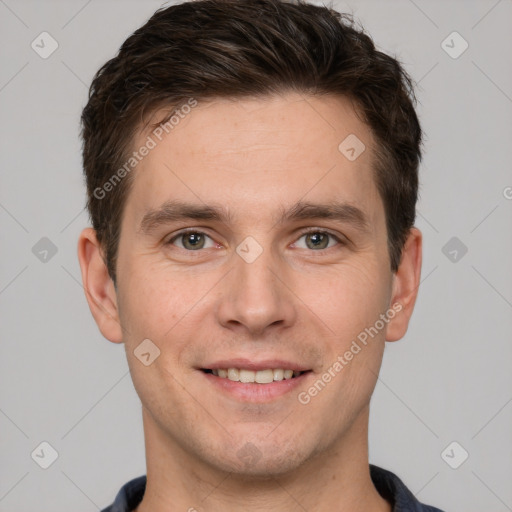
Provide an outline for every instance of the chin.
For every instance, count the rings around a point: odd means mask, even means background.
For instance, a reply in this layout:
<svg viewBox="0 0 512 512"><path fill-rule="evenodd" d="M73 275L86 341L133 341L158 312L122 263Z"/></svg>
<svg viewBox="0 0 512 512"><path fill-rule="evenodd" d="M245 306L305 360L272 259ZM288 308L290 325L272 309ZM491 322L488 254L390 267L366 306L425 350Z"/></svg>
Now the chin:
<svg viewBox="0 0 512 512"><path fill-rule="evenodd" d="M233 474L242 479L247 479L270 480L277 476L283 475L294 471L304 463L307 457L304 453L304 444L300 448L297 446L286 446L282 444L277 446L273 443L265 444L264 441L256 442L247 441L239 444L234 443L229 447L228 451L224 451L224 458L219 454L215 454L210 462L214 464L216 468Z"/></svg>

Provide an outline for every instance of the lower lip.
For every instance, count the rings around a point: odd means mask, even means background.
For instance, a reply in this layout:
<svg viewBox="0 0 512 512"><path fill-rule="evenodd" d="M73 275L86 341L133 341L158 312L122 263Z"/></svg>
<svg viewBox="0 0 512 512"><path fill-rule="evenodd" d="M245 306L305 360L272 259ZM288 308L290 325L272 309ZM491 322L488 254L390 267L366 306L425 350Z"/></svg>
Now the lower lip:
<svg viewBox="0 0 512 512"><path fill-rule="evenodd" d="M282 396L302 385L312 372L311 371L305 372L298 376L290 379L284 379L280 381L274 381L268 384L250 383L244 383L232 381L229 379L216 376L199 370L208 380L213 385L223 392L242 401L246 401L260 403L268 402L274 399Z"/></svg>

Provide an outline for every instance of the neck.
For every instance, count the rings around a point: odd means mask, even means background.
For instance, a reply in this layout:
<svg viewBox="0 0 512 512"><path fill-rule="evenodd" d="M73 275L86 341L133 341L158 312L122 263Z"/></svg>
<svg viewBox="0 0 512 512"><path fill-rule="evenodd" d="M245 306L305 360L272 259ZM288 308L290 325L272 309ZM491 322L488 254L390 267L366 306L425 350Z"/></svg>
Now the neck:
<svg viewBox="0 0 512 512"><path fill-rule="evenodd" d="M391 505L379 495L370 477L368 459L368 428L369 410L367 406L359 415L344 436L327 449L313 455L293 470L283 474L251 475L223 471L190 454L161 430L147 410L143 408L143 419L146 444L147 482L144 499L134 512L166 512L173 510L220 512L261 512L266 511L293 512L307 510L318 512L330 511L345 512L391 512Z"/></svg>

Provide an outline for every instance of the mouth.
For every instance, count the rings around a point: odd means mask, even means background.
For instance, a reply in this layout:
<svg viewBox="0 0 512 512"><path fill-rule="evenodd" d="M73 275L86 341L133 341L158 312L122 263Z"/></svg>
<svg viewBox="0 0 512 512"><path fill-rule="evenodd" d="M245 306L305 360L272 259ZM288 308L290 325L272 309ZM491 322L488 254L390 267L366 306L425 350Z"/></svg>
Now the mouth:
<svg viewBox="0 0 512 512"><path fill-rule="evenodd" d="M259 370L254 370L242 368L219 368L213 369L201 368L201 371L207 374L210 374L221 379L226 379L233 382L238 382L248 384L252 383L261 384L268 384L285 380L290 380L295 379L306 373L312 372L309 370L304 370L304 371L280 368L271 368Z"/></svg>
<svg viewBox="0 0 512 512"><path fill-rule="evenodd" d="M285 368L269 368L258 364L256 369L247 368L247 363L245 368L227 367L222 363L215 368L199 368L199 374L204 376L206 385L216 393L238 402L261 404L271 403L279 398L285 399L287 395L289 399L294 395L293 391L300 387L306 387L309 382L309 376L314 374L312 370Z"/></svg>

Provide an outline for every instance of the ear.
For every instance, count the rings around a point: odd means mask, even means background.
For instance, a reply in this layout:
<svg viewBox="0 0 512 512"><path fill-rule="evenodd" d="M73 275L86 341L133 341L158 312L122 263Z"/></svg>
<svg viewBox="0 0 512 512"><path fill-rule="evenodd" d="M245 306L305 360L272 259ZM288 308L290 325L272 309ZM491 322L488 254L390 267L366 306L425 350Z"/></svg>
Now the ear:
<svg viewBox="0 0 512 512"><path fill-rule="evenodd" d="M92 228L85 228L80 234L78 242L78 256L81 269L82 279L84 289L90 310L103 336L112 342L117 343L122 343L122 330L119 319L116 290L109 275L102 255L102 251L96 237L96 231Z"/></svg>
<svg viewBox="0 0 512 512"><path fill-rule="evenodd" d="M403 249L401 261L398 270L393 276L392 297L390 307L395 309L397 312L393 318L388 322L386 333L386 341L396 341L402 338L407 331L408 325L413 311L417 296L420 280L422 260L422 234L420 230L414 227L412 227ZM401 306L400 310L397 309Z"/></svg>

